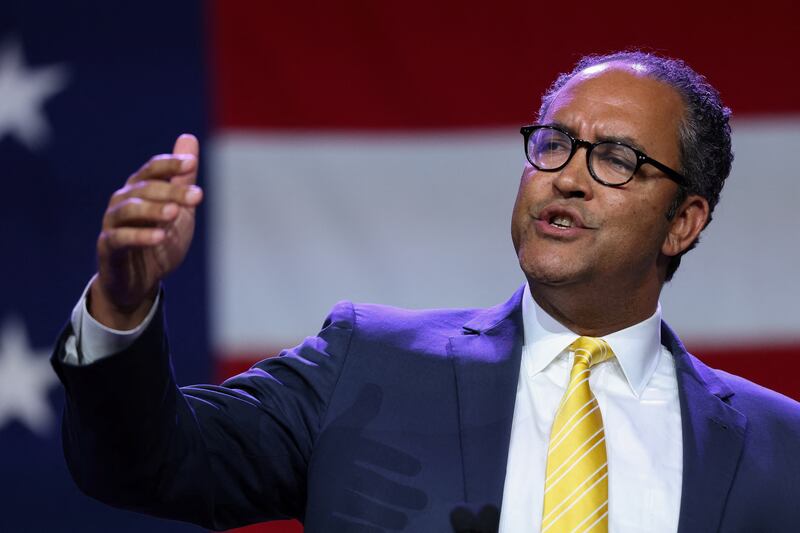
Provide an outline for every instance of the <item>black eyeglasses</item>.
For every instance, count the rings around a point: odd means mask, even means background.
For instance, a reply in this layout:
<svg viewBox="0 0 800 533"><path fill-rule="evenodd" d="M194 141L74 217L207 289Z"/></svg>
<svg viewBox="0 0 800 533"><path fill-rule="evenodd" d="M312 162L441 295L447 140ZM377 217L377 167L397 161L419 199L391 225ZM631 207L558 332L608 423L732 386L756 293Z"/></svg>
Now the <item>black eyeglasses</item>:
<svg viewBox="0 0 800 533"><path fill-rule="evenodd" d="M586 162L591 175L597 181L605 186L618 187L630 182L643 164L651 164L681 186L685 186L688 182L683 175L632 147L621 142L611 141L591 142L576 138L557 127L545 125L523 126L520 131L524 138L524 147L527 160L537 169L551 172L560 170L567 165L579 147L586 147Z"/></svg>

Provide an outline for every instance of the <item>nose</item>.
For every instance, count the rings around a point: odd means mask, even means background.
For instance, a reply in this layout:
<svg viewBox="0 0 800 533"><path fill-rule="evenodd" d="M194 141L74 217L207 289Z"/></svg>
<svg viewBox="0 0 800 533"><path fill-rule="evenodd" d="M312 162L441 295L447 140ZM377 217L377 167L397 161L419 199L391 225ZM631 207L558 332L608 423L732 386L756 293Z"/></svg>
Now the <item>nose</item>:
<svg viewBox="0 0 800 533"><path fill-rule="evenodd" d="M553 180L553 186L560 195L565 198L577 198L587 200L591 199L593 191L594 181L589 171L587 156L587 147L583 146L579 146L565 167L555 173Z"/></svg>

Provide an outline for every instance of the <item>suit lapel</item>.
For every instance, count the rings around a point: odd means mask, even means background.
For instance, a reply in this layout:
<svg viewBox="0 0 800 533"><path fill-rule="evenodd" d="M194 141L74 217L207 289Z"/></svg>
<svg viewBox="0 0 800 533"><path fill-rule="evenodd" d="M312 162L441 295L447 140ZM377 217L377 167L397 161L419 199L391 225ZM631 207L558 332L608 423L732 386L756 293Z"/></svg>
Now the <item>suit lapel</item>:
<svg viewBox="0 0 800 533"><path fill-rule="evenodd" d="M744 415L730 406L727 400L734 393L713 371L687 352L677 337L666 324L662 324L662 342L672 353L675 359L682 420L683 442L683 475L679 532L718 531L730 488L733 481L742 451L747 420Z"/></svg>
<svg viewBox="0 0 800 533"><path fill-rule="evenodd" d="M522 292L520 288L507 303L487 310L464 326L461 334L450 338L449 350L454 366L457 387L464 482L464 501L472 504L495 507L499 511L502 499L510 437L521 358L522 334L521 299Z"/></svg>
<svg viewBox="0 0 800 533"><path fill-rule="evenodd" d="M501 508L511 430L519 375L523 337L521 310L522 287L504 304L487 310L464 326L461 334L450 338L449 354L452 359L456 378L464 480L464 501L474 505ZM662 342L675 357L682 421L683 443L683 477L678 532L717 531L742 452L747 418L728 404L727 399L734 393L714 372L688 353L676 335L666 324L662 324Z"/></svg>

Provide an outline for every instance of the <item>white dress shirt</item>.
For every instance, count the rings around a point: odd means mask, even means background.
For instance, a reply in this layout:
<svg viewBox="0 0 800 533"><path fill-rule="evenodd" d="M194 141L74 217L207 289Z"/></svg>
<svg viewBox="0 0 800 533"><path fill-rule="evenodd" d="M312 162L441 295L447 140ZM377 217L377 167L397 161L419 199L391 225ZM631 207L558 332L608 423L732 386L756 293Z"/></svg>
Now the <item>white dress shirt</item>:
<svg viewBox="0 0 800 533"><path fill-rule="evenodd" d="M609 477L609 531L617 533L630 532L677 532L681 495L682 471L682 427L676 373L672 356L660 342L660 305L653 316L640 323L604 337L617 357L592 369L589 382L598 402L605 428ZM568 383L573 357L567 348L578 336L550 317L534 300L526 286L522 303L524 341L511 435L499 533L530 533L540 531L548 444L555 413Z"/></svg>
<svg viewBox="0 0 800 533"><path fill-rule="evenodd" d="M678 524L682 476L682 439L681 418L674 361L668 350L660 344L660 305L655 314L641 323L604 337L618 357L591 369L590 386L597 399L604 420L609 474L609 532L676 532ZM522 303L524 341L511 435L499 533L531 533L540 531L548 441L555 414L569 380L573 356L566 349L578 336L547 315L535 302L526 286ZM134 330L118 331L103 326L87 312L85 291L72 313L71 322L76 335L67 340L65 361L72 364L86 364L120 351L135 341L153 317L158 301L154 305L144 322ZM77 342L81 345L82 359L78 358Z"/></svg>
<svg viewBox="0 0 800 533"><path fill-rule="evenodd" d="M74 334L69 337L65 344L65 351L64 362L74 365L85 365L119 352L130 346L137 339L150 323L157 309L160 298L159 294L147 315L141 324L134 329L125 331L112 329L103 325L92 317L87 308L87 295L94 278L87 285L79 300L73 309L71 316L71 324ZM78 345L81 349L79 353Z"/></svg>

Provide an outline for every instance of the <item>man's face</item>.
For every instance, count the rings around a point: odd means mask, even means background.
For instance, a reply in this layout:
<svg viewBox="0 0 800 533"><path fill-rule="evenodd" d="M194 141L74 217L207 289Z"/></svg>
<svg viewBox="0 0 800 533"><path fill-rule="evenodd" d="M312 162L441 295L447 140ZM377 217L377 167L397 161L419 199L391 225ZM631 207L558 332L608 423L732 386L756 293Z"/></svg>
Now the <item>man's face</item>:
<svg viewBox="0 0 800 533"><path fill-rule="evenodd" d="M657 276L657 265L669 228L665 215L677 191L677 185L652 166L643 164L631 182L619 188L606 187L592 179L586 164L586 148L579 148L566 167L557 172L542 172L527 164L524 170L512 218L512 237L522 269L531 281L551 286L576 283L609 284L613 287L638 287ZM641 75L629 65L611 64L585 71L568 82L556 96L541 123L558 125L576 137L593 142L601 140L621 140L674 169L680 169L678 129L685 108L680 95L665 83Z"/></svg>

